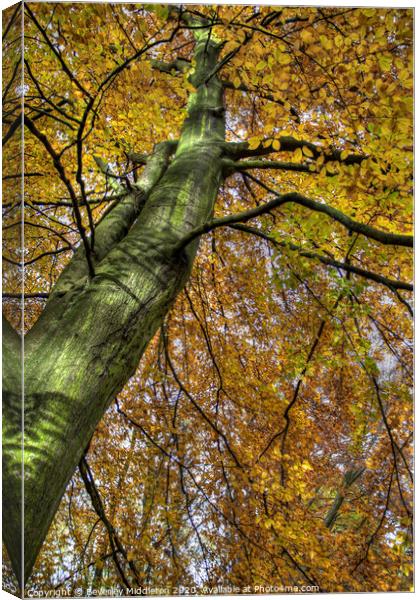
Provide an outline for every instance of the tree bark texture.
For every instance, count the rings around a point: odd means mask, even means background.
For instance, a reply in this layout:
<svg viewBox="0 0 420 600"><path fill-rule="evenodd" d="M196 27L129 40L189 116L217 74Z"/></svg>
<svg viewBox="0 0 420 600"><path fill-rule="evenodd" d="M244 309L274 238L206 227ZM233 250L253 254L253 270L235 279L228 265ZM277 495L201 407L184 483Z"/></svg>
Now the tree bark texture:
<svg viewBox="0 0 420 600"><path fill-rule="evenodd" d="M41 317L25 338L24 375L24 553L23 577L20 551L21 483L19 357L20 340L13 330L6 326L4 396L5 448L4 491L5 497L4 536L13 567L21 585L28 578L64 491L99 421L112 400L134 373L147 344L160 326L174 300L187 281L198 245L197 239L181 251L176 251L179 241L191 230L203 224L211 217L221 178L224 135L223 96L222 85L216 76L208 77L217 64L219 46L209 36L208 29L198 29L196 35L195 70L190 79L196 90L191 96L186 119L172 161L168 164L170 151L175 145L157 147L136 189L131 191L97 226L93 258L96 275L90 279L82 249L77 251L72 262L63 272Z"/></svg>

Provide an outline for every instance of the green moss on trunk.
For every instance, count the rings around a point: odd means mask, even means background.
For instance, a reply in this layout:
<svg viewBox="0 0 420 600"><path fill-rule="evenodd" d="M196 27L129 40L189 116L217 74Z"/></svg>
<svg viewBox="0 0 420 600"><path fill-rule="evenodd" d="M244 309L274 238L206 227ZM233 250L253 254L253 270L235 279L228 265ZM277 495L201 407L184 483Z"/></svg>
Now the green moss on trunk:
<svg viewBox="0 0 420 600"><path fill-rule="evenodd" d="M60 284L61 293L55 295L28 336L25 345L25 502L24 579L29 576L65 488L106 408L134 372L149 341L161 324L177 295L187 281L198 245L198 239L180 253L175 250L180 241L189 231L206 222L212 214L221 178L221 147L224 140L224 127L222 87L216 76L205 81L217 63L218 46L199 32L197 37L195 85L197 89L191 101L188 116L184 124L174 159L160 180L152 185L144 206L124 236L114 236L115 231L127 226L127 215L132 208L124 206L102 225L103 239L98 235L98 247L111 241L102 256L97 257L94 278L90 281L84 276L81 284L75 287L71 265L68 270L71 275ZM16 573L19 577L21 559L13 538L19 534L20 505L9 501L10 517L4 528L6 541ZM16 486L19 458L10 452L6 458L6 494ZM16 417L8 412L6 427L16 427ZM9 381L5 391L16 395L16 382ZM76 279L80 279L78 269L75 268Z"/></svg>

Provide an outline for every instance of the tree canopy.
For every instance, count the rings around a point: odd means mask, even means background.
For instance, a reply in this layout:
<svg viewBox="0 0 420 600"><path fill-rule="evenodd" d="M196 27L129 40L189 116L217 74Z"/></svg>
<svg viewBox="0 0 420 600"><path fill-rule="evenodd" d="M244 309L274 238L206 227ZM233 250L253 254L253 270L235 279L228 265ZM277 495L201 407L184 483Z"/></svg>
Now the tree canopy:
<svg viewBox="0 0 420 600"><path fill-rule="evenodd" d="M412 577L412 107L412 9L381 8L45 3L17 5L3 12L3 297L5 356L17 361L16 331L26 333L29 402L25 405L27 493L48 535L34 542L27 568L30 588L82 590L143 587L200 593L218 585L269 592L269 586L316 586L326 592L411 590ZM20 379L16 370L7 369L6 444L7 474L19 463L17 423ZM7 529L4 585L13 588L20 560ZM16 476L7 486L7 506L20 503ZM146 298L148 272L161 283ZM23 22L25 38L23 55L19 38Z"/></svg>

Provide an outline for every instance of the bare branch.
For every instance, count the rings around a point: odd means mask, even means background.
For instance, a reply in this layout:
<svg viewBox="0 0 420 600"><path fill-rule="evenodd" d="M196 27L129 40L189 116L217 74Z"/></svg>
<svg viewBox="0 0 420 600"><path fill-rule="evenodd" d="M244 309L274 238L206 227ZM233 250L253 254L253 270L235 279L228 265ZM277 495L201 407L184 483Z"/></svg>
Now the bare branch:
<svg viewBox="0 0 420 600"><path fill-rule="evenodd" d="M28 260L23 263L9 258L10 257L3 256L3 260L13 265L21 267L30 265L47 256L51 256L59 254L63 252L69 251L72 249L67 246L66 247L62 247L52 251L47 251L33 258Z"/></svg>
<svg viewBox="0 0 420 600"><path fill-rule="evenodd" d="M49 293L45 292L27 293L22 294L22 293L3 292L2 295L3 298L18 299L46 299L49 297Z"/></svg>
<svg viewBox="0 0 420 600"><path fill-rule="evenodd" d="M60 160L59 156L50 143L47 137L39 131L31 119L25 115L24 118L24 122L26 126L43 145L52 158L54 166L58 173L60 178L65 185L70 195L78 229L83 242L90 277L94 277L94 269L91 254L91 247L84 228L81 214L79 208L79 203L73 188L65 172L65 170Z"/></svg>

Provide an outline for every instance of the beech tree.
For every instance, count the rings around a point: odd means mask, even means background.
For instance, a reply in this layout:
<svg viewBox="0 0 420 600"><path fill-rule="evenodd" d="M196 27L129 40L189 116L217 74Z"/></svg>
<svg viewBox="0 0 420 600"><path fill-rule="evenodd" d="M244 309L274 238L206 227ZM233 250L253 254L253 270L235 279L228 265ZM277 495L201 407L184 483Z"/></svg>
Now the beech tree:
<svg viewBox="0 0 420 600"><path fill-rule="evenodd" d="M412 406L411 402L412 176L412 10L384 8L75 4L23 3L4 11L3 256L4 540L7 551L5 581L42 589L86 590L112 584L127 588L150 585L201 593L205 586L308 585L323 591L409 590L411 585Z"/></svg>

